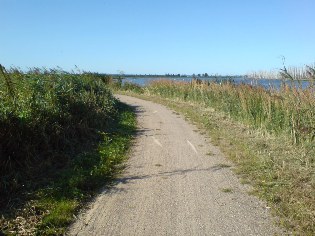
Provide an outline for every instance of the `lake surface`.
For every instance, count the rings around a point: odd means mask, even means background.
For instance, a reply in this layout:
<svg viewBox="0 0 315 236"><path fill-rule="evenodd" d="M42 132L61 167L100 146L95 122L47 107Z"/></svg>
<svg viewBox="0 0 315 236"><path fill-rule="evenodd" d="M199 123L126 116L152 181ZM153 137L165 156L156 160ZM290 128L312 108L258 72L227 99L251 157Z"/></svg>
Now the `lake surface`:
<svg viewBox="0 0 315 236"><path fill-rule="evenodd" d="M267 89L271 88L275 89L279 89L283 81L279 80L267 79L263 79L255 80L242 77L236 77L230 78L226 77L222 78L215 78L212 77L208 78L200 78L201 80L208 81L214 81L220 83L220 82L229 81L233 81L237 84L246 83L244 84L249 84L255 86L262 86ZM125 82L137 84L141 86L145 86L147 85L152 81L154 81L164 79L174 81L180 81L189 82L194 78L190 77L140 77L128 78L128 77L123 80L123 83L127 83ZM311 83L308 81L300 81L300 85L298 81L286 81L287 84L298 87L300 86L304 89L308 87Z"/></svg>

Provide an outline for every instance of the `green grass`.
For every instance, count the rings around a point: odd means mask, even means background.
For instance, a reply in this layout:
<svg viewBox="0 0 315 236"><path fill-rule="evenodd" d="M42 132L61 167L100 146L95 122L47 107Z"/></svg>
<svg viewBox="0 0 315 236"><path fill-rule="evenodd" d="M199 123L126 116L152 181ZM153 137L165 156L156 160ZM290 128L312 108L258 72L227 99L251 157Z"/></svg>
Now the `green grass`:
<svg viewBox="0 0 315 236"><path fill-rule="evenodd" d="M225 188L221 189L222 192L227 193L232 193L233 191L233 189L231 188Z"/></svg>
<svg viewBox="0 0 315 236"><path fill-rule="evenodd" d="M119 103L120 111L117 117L117 123L113 125L111 131L103 135L103 139L97 148L86 153L82 153L73 158L72 163L66 168L60 171L60 177L52 179L48 184L34 191L32 203L26 207L25 211L18 214L21 217L31 216L38 222L29 229L38 235L59 235L64 234L67 226L74 220L74 216L81 207L102 187L110 182L123 167L123 162L131 142L136 126L135 115L131 108ZM7 232L12 231L13 234L19 232L16 228L16 224L8 219L5 223L9 229L1 229ZM25 222L24 228L28 228L28 222ZM30 210L37 209L34 211Z"/></svg>
<svg viewBox="0 0 315 236"><path fill-rule="evenodd" d="M227 168L231 167L231 165L223 163L221 163L216 166L222 168Z"/></svg>
<svg viewBox="0 0 315 236"><path fill-rule="evenodd" d="M136 122L134 112L127 107L121 104L123 110L120 113L117 126L109 133L104 134L103 140L99 146L98 151L93 153L84 154L77 158L69 169L64 171L60 179L55 181L50 189L45 189L38 193L38 204L51 211L48 215L43 217L42 223L39 226L37 232L39 235L56 234L64 234L66 226L73 221L73 216L78 209L78 206L92 194L105 184L110 182L123 166L122 164L126 157L126 153L131 143L131 138L135 131Z"/></svg>
<svg viewBox="0 0 315 236"><path fill-rule="evenodd" d="M25 74L19 71L13 70L6 74L3 70L0 74L0 154L0 193L2 197L0 201L0 208L6 203L7 197L24 189L27 185L26 179L30 179L41 170L45 176L52 166L63 166L68 164L72 155L79 151L78 147L90 140L97 137L97 131L107 129L116 112L116 102L107 85L97 74L87 73L79 75L56 71L48 71L32 70Z"/></svg>
<svg viewBox="0 0 315 236"><path fill-rule="evenodd" d="M224 84L194 84L162 81L155 82L144 88L142 93L136 93L126 90L121 92L164 104L186 116L190 122L194 122L204 129L211 138L211 142L219 147L226 156L235 163L235 170L241 179L242 183L251 184L254 188L252 193L265 200L279 218L279 223L287 229L297 235L315 235L315 144L313 140L315 123L314 110L315 101L313 87L306 90L292 89L285 85L280 91L270 91L245 85Z"/></svg>
<svg viewBox="0 0 315 236"><path fill-rule="evenodd" d="M132 109L116 100L108 87L108 77L92 73L70 74L60 71L52 71L34 69L25 74L17 70L11 69L8 74L3 68L0 77L0 97L1 101L0 110L0 148L1 158L0 191L1 195L0 204L0 231L9 234L20 234L55 235L63 234L76 213L100 188L109 183L112 179L123 167L122 163L125 158L136 127L135 115Z"/></svg>

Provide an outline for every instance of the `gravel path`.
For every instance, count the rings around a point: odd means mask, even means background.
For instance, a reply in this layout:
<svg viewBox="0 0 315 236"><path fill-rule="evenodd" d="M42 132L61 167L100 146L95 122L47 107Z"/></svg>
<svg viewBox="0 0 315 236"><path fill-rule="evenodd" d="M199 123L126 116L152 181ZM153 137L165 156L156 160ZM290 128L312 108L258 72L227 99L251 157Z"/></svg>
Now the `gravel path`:
<svg viewBox="0 0 315 236"><path fill-rule="evenodd" d="M248 194L249 188L240 184L238 179L232 172L227 161L216 147L212 146L206 138L198 133L193 125L189 124L180 116L161 105L128 96L117 96L122 101L137 108L139 127L139 133L125 171L114 186L106 190L97 197L88 210L80 215L76 223L71 226L69 234L75 235L181 235L267 235L282 234L280 230L274 226L268 208L263 202Z"/></svg>

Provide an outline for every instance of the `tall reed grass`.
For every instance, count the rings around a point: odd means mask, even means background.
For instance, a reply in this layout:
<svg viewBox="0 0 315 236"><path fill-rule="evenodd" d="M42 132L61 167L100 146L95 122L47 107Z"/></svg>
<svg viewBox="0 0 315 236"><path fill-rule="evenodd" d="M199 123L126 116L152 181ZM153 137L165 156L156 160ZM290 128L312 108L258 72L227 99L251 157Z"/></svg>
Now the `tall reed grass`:
<svg viewBox="0 0 315 236"><path fill-rule="evenodd" d="M28 187L26 180L49 172L51 168L61 168L69 163L72 154L76 152L80 146L85 145L87 140L96 139L100 130L104 131L110 129L111 120L115 118L117 100L113 96L107 85L110 80L107 76L91 73L72 74L59 70L50 70L34 68L25 73L13 67L8 72L0 64L0 197L0 208L8 203L7 199L14 194Z"/></svg>
<svg viewBox="0 0 315 236"><path fill-rule="evenodd" d="M191 101L204 104L224 112L233 118L248 124L257 128L263 129L271 133L290 135L294 144L313 143L315 136L315 96L313 86L305 89L290 86L290 84L282 84L280 90L267 90L263 88L245 84L237 85L231 82L225 82L221 83L209 82L195 83L176 82L165 80L152 82L146 89L149 93L169 98L177 99L185 101Z"/></svg>
<svg viewBox="0 0 315 236"><path fill-rule="evenodd" d="M267 71L256 71L247 73L246 77L252 79L271 79L292 80L314 80L315 78L315 74L314 67L315 69L315 64L309 66L307 65L304 67L291 66L289 67L283 66L283 69L278 70L278 69Z"/></svg>
<svg viewBox="0 0 315 236"><path fill-rule="evenodd" d="M315 70L314 72L315 64L312 65L307 65L304 67L299 67L295 66L285 67L284 65L283 69L278 70L278 69L267 71L256 71L247 73L246 77L252 79L276 79L303 80L314 80L315 76Z"/></svg>

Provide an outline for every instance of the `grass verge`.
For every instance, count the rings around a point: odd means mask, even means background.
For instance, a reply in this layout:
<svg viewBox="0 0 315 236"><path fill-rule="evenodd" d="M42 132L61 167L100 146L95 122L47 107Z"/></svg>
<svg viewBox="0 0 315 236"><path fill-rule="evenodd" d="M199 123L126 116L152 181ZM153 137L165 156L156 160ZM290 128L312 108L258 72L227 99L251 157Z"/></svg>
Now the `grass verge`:
<svg viewBox="0 0 315 236"><path fill-rule="evenodd" d="M121 170L123 161L126 157L126 153L131 143L132 138L136 128L136 118L132 108L118 102L116 116L106 133L100 133L102 140L96 147L90 149L90 151L82 152L71 159L67 167L59 169L54 169L56 172L53 178L46 184L29 193L31 195L23 206L18 210L13 213L9 211L2 215L0 232L10 235L61 235L65 233L68 225L74 220L76 212L88 200L103 186L107 183Z"/></svg>
<svg viewBox="0 0 315 236"><path fill-rule="evenodd" d="M252 193L264 200L265 200L279 220L279 224L283 226L290 232L297 235L314 235L315 231L315 172L312 166L312 159L314 155L314 150L306 146L292 145L292 141L291 136L270 134L263 129L258 129L238 121L234 120L226 113L208 106L203 103L191 101L184 101L175 97L169 98L164 98L161 96L143 92L142 94L125 91L120 92L123 93L163 104L184 115L190 120L206 130L211 139L212 143L219 146L223 153L236 164L236 172L241 177L241 182L251 184L254 188Z"/></svg>

